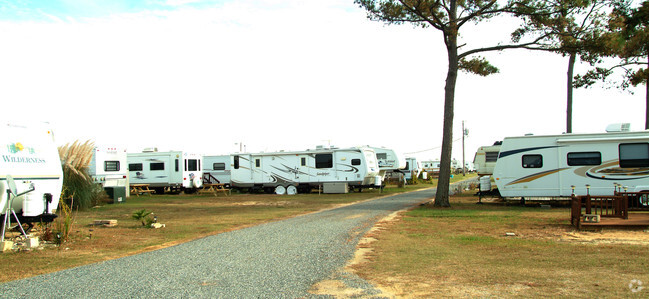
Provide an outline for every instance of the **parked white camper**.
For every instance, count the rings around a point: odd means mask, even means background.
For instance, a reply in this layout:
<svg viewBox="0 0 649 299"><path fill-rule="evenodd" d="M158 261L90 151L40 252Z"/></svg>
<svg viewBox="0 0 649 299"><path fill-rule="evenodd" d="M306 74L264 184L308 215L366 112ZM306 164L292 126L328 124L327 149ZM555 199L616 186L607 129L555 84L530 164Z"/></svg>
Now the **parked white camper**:
<svg viewBox="0 0 649 299"><path fill-rule="evenodd" d="M24 193L32 188L35 190L18 197L11 196L12 207L21 222L30 224L40 222L51 222L56 217L55 212L58 206L62 188L63 178L61 163L50 126L46 123L27 124L7 123L0 123L0 136L4 141L0 149L0 211L3 220L7 211L10 199L7 191L10 179L14 182L17 193Z"/></svg>
<svg viewBox="0 0 649 299"><path fill-rule="evenodd" d="M127 161L127 156L126 149L115 147L108 147L103 146L95 148L92 159L89 165L89 173L94 182L100 184L105 188L116 188L114 187L124 188L126 194L128 194L128 185L127 180L128 176Z"/></svg>
<svg viewBox="0 0 649 299"><path fill-rule="evenodd" d="M473 172L475 171L475 167L473 163L471 162L465 162L465 167L467 172Z"/></svg>
<svg viewBox="0 0 649 299"><path fill-rule="evenodd" d="M378 165L379 167L381 179L384 180L388 172L392 172L398 170L404 169L406 166L406 162L405 157L393 150L381 147L369 147L375 151Z"/></svg>
<svg viewBox="0 0 649 299"><path fill-rule="evenodd" d="M406 158L406 166L402 171L404 174L405 179L410 180L413 178L413 175L418 178L422 170L420 164L417 160L416 158L410 157L411 158Z"/></svg>
<svg viewBox="0 0 649 299"><path fill-rule="evenodd" d="M492 175L497 162L502 142L498 141L491 146L483 146L479 147L474 157L473 163L478 176L483 176Z"/></svg>
<svg viewBox="0 0 649 299"><path fill-rule="evenodd" d="M208 184L224 184L225 188L230 188L231 184L231 160L230 155L221 155L211 156L203 156L203 183Z"/></svg>
<svg viewBox="0 0 649 299"><path fill-rule="evenodd" d="M138 153L128 153L127 158L129 169L129 185L144 184L156 190L156 193L164 193L164 190L192 192L202 186L202 157L201 155L178 151L161 152L153 151Z"/></svg>
<svg viewBox="0 0 649 299"><path fill-rule="evenodd" d="M421 161L420 166L421 164L422 170L423 171L428 172L439 173L440 167L441 162L437 160L428 160L426 161Z"/></svg>
<svg viewBox="0 0 649 299"><path fill-rule="evenodd" d="M232 186L238 188L264 189L268 191L274 191L278 194L294 194L298 192L309 192L314 187L334 183L353 189L359 189L371 187L380 187L381 179L375 151L367 147L349 148L344 149L320 147L314 150L290 152L254 153L232 154L231 159L231 178Z"/></svg>
<svg viewBox="0 0 649 299"><path fill-rule="evenodd" d="M629 192L649 191L649 130L639 132L626 132L587 134L565 134L561 135L510 137L504 139L494 171L494 178L502 197L568 197L573 193L580 195L590 194L595 195L613 195L615 183L628 187Z"/></svg>

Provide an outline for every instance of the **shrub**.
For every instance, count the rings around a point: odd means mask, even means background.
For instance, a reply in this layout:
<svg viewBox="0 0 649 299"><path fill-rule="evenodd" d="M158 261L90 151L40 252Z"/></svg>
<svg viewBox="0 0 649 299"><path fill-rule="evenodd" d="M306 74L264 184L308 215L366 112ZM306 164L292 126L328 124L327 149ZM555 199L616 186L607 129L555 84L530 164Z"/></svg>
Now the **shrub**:
<svg viewBox="0 0 649 299"><path fill-rule="evenodd" d="M150 211L147 211L144 209L136 211L132 214L132 218L136 220L141 222L142 226L149 227L150 227L154 220L152 217L148 217L154 214Z"/></svg>
<svg viewBox="0 0 649 299"><path fill-rule="evenodd" d="M59 206L57 209L58 216L55 222L57 237L54 241L59 245L68 241L74 220L73 212L71 207L74 201L72 197L70 206L63 201L59 201Z"/></svg>
<svg viewBox="0 0 649 299"><path fill-rule="evenodd" d="M100 185L93 183L89 173L89 165L92 159L94 151L94 144L88 140L82 144L77 141L71 144L67 144L58 148L63 170L63 185L62 200L67 202L73 208L85 209L94 206L102 196L103 191ZM75 201L71 201L74 196Z"/></svg>

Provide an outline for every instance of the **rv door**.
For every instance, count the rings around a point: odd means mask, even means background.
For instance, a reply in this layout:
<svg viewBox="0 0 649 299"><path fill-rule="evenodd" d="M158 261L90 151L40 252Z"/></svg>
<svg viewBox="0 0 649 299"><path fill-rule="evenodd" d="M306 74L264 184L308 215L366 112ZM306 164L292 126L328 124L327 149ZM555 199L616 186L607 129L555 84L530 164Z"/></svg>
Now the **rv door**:
<svg viewBox="0 0 649 299"><path fill-rule="evenodd" d="M295 155L296 161L293 165L295 165L294 178L296 182L300 183L303 181L302 176L305 176L304 179L308 179L308 175L304 175L306 174L308 170L307 163L307 156L305 155Z"/></svg>

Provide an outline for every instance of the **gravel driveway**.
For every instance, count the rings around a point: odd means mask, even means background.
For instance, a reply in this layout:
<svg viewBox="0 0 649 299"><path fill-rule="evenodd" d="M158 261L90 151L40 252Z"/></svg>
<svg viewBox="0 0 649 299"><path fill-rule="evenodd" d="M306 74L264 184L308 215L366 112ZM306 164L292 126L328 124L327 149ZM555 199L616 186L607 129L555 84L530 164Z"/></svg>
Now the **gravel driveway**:
<svg viewBox="0 0 649 299"><path fill-rule="evenodd" d="M340 279L350 287L366 289L366 296L380 293L360 277L340 271L352 257L359 240L377 221L395 211L414 206L433 196L434 189L421 191L401 194L230 232L204 238L168 248L6 283L0 285L0 298L134 298L150 297L173 298L266 298L327 297L307 293L313 284L326 279Z"/></svg>

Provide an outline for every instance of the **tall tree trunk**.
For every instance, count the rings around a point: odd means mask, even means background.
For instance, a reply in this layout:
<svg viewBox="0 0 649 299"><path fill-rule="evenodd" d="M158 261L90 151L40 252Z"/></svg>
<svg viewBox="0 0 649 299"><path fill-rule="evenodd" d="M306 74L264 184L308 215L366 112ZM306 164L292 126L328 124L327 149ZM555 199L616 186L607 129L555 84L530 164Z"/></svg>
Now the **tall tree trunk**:
<svg viewBox="0 0 649 299"><path fill-rule="evenodd" d="M572 52L574 53L570 53L569 60L569 64L567 74L567 102L566 125L566 133L572 133L572 123L573 89L573 79L574 67L576 59L576 53Z"/></svg>
<svg viewBox="0 0 649 299"><path fill-rule="evenodd" d="M445 94L442 147L441 152L440 171L434 204L437 207L450 207L449 197L452 150L453 129L454 107L454 97L458 71L458 60L457 37L458 32L456 12L457 10L457 0L450 0L449 26L445 34L446 44L448 56L448 69L445 88Z"/></svg>

